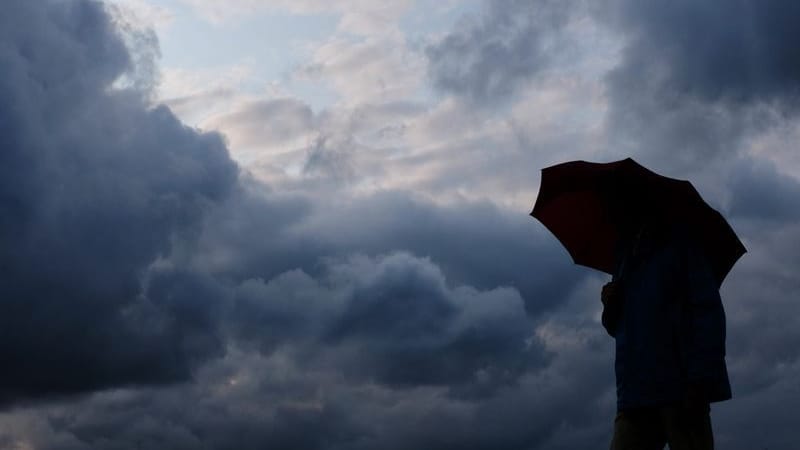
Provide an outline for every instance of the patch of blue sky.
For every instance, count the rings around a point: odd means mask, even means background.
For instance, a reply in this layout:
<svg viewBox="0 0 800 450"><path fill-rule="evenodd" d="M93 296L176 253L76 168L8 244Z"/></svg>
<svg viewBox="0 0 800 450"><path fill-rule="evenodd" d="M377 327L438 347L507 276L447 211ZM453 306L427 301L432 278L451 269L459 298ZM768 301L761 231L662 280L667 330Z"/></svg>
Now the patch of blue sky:
<svg viewBox="0 0 800 450"><path fill-rule="evenodd" d="M287 85L285 86L291 95L309 105L315 112L319 112L333 105L341 98L335 91L326 81L315 81L299 79L289 79Z"/></svg>
<svg viewBox="0 0 800 450"><path fill-rule="evenodd" d="M278 11L260 12L232 18L216 23L211 23L192 14L185 14L176 7L176 14L171 24L159 33L162 56L162 65L167 68L191 71L245 65L253 72L248 81L238 88L246 91L261 90L270 83L284 84L293 69L307 60L311 51L311 43L320 41L334 32L339 18L333 14L317 14L301 15Z"/></svg>
<svg viewBox="0 0 800 450"><path fill-rule="evenodd" d="M445 33L453 28L455 24L465 16L475 15L481 11L484 2L480 0L418 0L413 7L400 21L400 28L412 42L423 41L432 36L436 36Z"/></svg>

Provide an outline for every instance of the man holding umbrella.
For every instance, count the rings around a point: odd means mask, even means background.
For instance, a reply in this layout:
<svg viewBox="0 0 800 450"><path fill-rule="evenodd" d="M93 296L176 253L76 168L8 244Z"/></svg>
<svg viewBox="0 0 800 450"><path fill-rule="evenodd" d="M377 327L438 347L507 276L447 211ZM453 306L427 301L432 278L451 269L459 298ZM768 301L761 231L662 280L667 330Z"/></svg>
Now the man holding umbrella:
<svg viewBox="0 0 800 450"><path fill-rule="evenodd" d="M602 288L602 325L616 341L617 412L611 450L662 450L667 443L671 450L713 450L709 403L732 398L725 361L725 316L718 289L728 271L745 250L725 220L703 201L689 182L664 177L648 170L629 159L603 164L575 161L544 169L539 196L532 214L548 227L565 246L577 263L605 271L614 278Z"/></svg>

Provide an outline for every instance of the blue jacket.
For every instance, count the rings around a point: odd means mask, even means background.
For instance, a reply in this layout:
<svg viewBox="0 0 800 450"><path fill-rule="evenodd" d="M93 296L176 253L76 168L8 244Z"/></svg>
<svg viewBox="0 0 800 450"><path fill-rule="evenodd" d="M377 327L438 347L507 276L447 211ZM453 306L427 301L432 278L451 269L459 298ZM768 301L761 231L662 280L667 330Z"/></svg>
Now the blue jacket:
<svg viewBox="0 0 800 450"><path fill-rule="evenodd" d="M620 283L622 307L609 319L609 311L604 311L603 325L616 340L616 354L615 367L617 386L618 409L663 405L680 402L690 394L698 394L703 401L714 402L732 398L725 360L725 315L716 282L702 252L685 237L685 233L673 232L659 242L648 240L636 254L631 254L630 245L620 256L620 266L613 278Z"/></svg>

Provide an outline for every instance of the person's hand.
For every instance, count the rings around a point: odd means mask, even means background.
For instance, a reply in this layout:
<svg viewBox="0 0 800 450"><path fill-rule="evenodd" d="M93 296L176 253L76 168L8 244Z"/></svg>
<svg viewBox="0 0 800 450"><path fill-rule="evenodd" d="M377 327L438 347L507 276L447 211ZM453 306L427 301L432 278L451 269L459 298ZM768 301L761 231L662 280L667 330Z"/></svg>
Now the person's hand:
<svg viewBox="0 0 800 450"><path fill-rule="evenodd" d="M620 304L620 290L618 282L611 281L605 284L602 289L601 294L601 300L604 306L605 307L614 306Z"/></svg>
<svg viewBox="0 0 800 450"><path fill-rule="evenodd" d="M614 337L616 336L622 305L621 283L612 281L604 285L601 292L601 300L603 304L603 310L601 318L601 322L609 334Z"/></svg>

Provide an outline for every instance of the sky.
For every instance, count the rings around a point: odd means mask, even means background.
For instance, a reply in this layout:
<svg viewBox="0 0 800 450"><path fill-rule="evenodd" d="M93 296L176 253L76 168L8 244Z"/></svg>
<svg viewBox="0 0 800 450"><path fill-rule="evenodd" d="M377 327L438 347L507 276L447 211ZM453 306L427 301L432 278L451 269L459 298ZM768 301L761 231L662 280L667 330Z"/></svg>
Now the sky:
<svg viewBox="0 0 800 450"><path fill-rule="evenodd" d="M541 168L568 160L607 162L630 157L661 174L691 181L705 199L726 217L748 250L720 287L727 318L727 359L734 399L712 405L712 420L719 449L795 449L800 391L800 157L795 145L800 137L800 4L787 0L693 1L587 0L228 0L5 0L0 18L0 343L0 448L58 450L111 449L237 449L372 450L411 449L574 450L607 446L615 411L614 344L600 324L600 289L610 276L575 264L553 235L528 215L537 196Z"/></svg>

